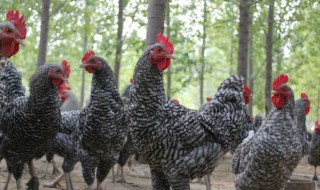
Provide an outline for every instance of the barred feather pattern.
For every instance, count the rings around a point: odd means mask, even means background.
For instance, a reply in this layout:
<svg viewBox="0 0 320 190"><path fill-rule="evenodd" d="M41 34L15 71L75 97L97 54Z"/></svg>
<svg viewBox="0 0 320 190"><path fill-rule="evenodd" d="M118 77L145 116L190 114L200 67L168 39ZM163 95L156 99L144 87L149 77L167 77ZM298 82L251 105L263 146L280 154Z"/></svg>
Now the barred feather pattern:
<svg viewBox="0 0 320 190"><path fill-rule="evenodd" d="M57 89L48 78L48 73L51 68L56 67L61 67L58 65L47 64L39 68L36 72L30 79L30 97L20 97L16 98L5 107L1 107L0 128L4 131L5 135L3 142L1 145L1 151L7 163L9 172L13 173L15 179L21 178L24 163L31 161L34 158L39 158L43 156L47 150L49 144L56 134L57 133L61 123L61 119L59 107L59 98Z"/></svg>
<svg viewBox="0 0 320 190"><path fill-rule="evenodd" d="M237 190L269 190L282 189L300 160L307 151L307 144L305 140L305 134L301 133L303 127L297 121L294 98L294 94L290 88L291 97L287 100L282 108L274 108L269 114L264 123L251 139L244 143L240 144L233 155L232 164L233 173L235 174L234 182Z"/></svg>
<svg viewBox="0 0 320 190"><path fill-rule="evenodd" d="M137 154L137 151L135 147L130 134L128 133L126 141L122 149L119 154L118 162L117 163L122 167L124 166L130 156L134 154ZM128 84L130 85L127 85L123 92L122 91L121 97L123 100L124 104L127 110L127 106L129 106L129 102L130 92L132 85L133 84Z"/></svg>
<svg viewBox="0 0 320 190"><path fill-rule="evenodd" d="M22 77L20 72L16 70L15 64L9 61L4 58L0 59L0 101L3 101L4 98L7 102L9 102L18 97L24 96L25 94L25 89L22 84Z"/></svg>
<svg viewBox="0 0 320 190"><path fill-rule="evenodd" d="M53 158L53 154L57 154L60 156L64 158L62 166L63 171L66 173L70 173L73 169L75 165L79 160L79 158L76 139L74 137L74 133L78 124L78 123L80 116L80 112L79 110L76 110L72 111L65 111L61 112L61 126L58 133L57 134L51 142L50 144L49 151L47 154L48 158L49 157L48 161L49 160L51 155Z"/></svg>
<svg viewBox="0 0 320 190"><path fill-rule="evenodd" d="M61 111L66 111L79 110L81 109L81 105L80 102L76 96L72 91L69 90L65 92L67 95L67 99L62 103L61 107Z"/></svg>
<svg viewBox="0 0 320 190"><path fill-rule="evenodd" d="M2 57L0 57L0 103L4 105L16 98L19 97L24 96L25 92L25 89L22 84L22 77L20 72L18 72L14 64L6 59ZM4 133L0 128L0 145L4 137ZM0 158L2 158L1 153L0 154Z"/></svg>
<svg viewBox="0 0 320 190"><path fill-rule="evenodd" d="M186 108L167 99L164 92L163 83L163 73L158 70L156 66L149 61L149 54L152 49L163 44L154 44L146 50L137 63L134 71L133 86L131 90L129 111L130 123L130 132L134 143L138 151L146 160L150 166L152 178L152 184L154 189L169 189L169 184L174 189L190 189L189 184L190 178L199 177L211 173L215 166L216 155L215 152L221 149L227 151L237 135L240 133L242 124L250 118L246 111L243 96L243 77L233 76L225 80L220 86L212 104L206 111L200 112ZM216 146L217 142L221 144L220 148Z"/></svg>
<svg viewBox="0 0 320 190"><path fill-rule="evenodd" d="M254 121L253 120L252 131L253 129L255 133L262 125L263 121L263 117L262 116L258 114L257 116L256 114Z"/></svg>
<svg viewBox="0 0 320 190"><path fill-rule="evenodd" d="M92 86L89 104L81 110L79 123L75 134L78 139L80 160L83 168L83 176L87 185L91 185L93 183L95 174L95 169L97 166L97 180L100 184L105 179L110 169L118 159L118 155L124 144L128 130L128 119L119 93L117 89L113 72L105 60L99 57L95 56L103 66L101 70L94 73L92 80Z"/></svg>
<svg viewBox="0 0 320 190"><path fill-rule="evenodd" d="M320 165L320 133L318 134L315 132L312 133L312 138L311 143L309 148L308 163L313 166L316 167Z"/></svg>

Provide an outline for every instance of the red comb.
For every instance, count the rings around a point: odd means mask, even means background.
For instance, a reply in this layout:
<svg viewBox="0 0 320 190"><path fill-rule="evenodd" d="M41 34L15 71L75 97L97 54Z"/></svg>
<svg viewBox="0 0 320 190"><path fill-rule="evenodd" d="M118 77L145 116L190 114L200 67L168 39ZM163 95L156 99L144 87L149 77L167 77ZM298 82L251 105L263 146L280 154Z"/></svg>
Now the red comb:
<svg viewBox="0 0 320 190"><path fill-rule="evenodd" d="M174 52L174 48L172 43L170 42L169 37L167 37L163 36L161 32L157 35L157 42L163 44L170 53L173 53Z"/></svg>
<svg viewBox="0 0 320 190"><path fill-rule="evenodd" d="M301 98L305 98L308 99L308 95L305 93L301 93Z"/></svg>
<svg viewBox="0 0 320 190"><path fill-rule="evenodd" d="M214 98L208 97L206 98L207 102L209 102Z"/></svg>
<svg viewBox="0 0 320 190"><path fill-rule="evenodd" d="M14 10L9 10L6 15L7 20L15 26L19 32L21 38L24 39L25 39L27 30L26 27L25 21L24 19L24 15L21 15L19 18L19 13L17 9L16 13Z"/></svg>
<svg viewBox="0 0 320 190"><path fill-rule="evenodd" d="M249 87L245 85L244 86L244 92L245 92L249 95L251 95L251 91Z"/></svg>
<svg viewBox="0 0 320 190"><path fill-rule="evenodd" d="M133 79L131 77L130 82L132 85L133 83Z"/></svg>
<svg viewBox="0 0 320 190"><path fill-rule="evenodd" d="M177 104L180 104L179 100L175 98L174 98L170 100Z"/></svg>
<svg viewBox="0 0 320 190"><path fill-rule="evenodd" d="M84 55L82 59L82 63L84 63L88 61L91 56L95 55L95 54L92 50L88 50L90 51L87 51Z"/></svg>
<svg viewBox="0 0 320 190"><path fill-rule="evenodd" d="M70 66L66 60L63 60L61 64L64 70L66 77L69 78L70 74Z"/></svg>
<svg viewBox="0 0 320 190"><path fill-rule="evenodd" d="M288 76L285 74L280 74L274 81L272 87L273 90L278 90L279 88L280 87L284 84L288 82Z"/></svg>
<svg viewBox="0 0 320 190"><path fill-rule="evenodd" d="M315 128L314 129L317 134L320 132L320 129L318 123L318 119L315 123Z"/></svg>

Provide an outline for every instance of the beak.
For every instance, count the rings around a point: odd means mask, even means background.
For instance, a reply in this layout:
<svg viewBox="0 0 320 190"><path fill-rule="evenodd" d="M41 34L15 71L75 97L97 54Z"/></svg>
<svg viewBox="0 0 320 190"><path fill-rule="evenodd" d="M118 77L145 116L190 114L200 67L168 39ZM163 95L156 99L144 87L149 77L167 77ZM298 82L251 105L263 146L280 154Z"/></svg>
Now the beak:
<svg viewBox="0 0 320 190"><path fill-rule="evenodd" d="M86 64L83 63L79 65L79 68L85 68Z"/></svg>
<svg viewBox="0 0 320 190"><path fill-rule="evenodd" d="M68 78L64 77L61 79L66 83L68 83Z"/></svg>
<svg viewBox="0 0 320 190"><path fill-rule="evenodd" d="M279 92L272 90L272 95L277 94Z"/></svg>
<svg viewBox="0 0 320 190"><path fill-rule="evenodd" d="M26 43L24 39L16 39L16 42L22 45L22 46L26 46Z"/></svg>
<svg viewBox="0 0 320 190"><path fill-rule="evenodd" d="M168 54L167 53L166 58L172 59L176 59L175 55L173 54Z"/></svg>

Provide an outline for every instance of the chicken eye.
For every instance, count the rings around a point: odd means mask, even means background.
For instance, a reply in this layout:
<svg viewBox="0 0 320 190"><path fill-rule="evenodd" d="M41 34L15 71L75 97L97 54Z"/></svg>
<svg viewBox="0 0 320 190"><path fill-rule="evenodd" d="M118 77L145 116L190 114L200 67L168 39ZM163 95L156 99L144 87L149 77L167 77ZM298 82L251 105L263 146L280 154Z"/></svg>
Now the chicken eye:
<svg viewBox="0 0 320 190"><path fill-rule="evenodd" d="M11 33L13 31L9 28L6 28L5 31L7 33Z"/></svg>
<svg viewBox="0 0 320 190"><path fill-rule="evenodd" d="M91 59L90 61L91 63L95 63L94 59Z"/></svg>

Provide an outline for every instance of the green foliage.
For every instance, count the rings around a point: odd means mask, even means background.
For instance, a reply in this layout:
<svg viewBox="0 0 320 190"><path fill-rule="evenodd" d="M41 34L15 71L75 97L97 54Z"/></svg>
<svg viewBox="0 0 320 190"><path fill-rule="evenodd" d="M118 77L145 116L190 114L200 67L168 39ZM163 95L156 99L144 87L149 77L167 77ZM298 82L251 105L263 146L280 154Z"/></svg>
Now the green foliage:
<svg viewBox="0 0 320 190"><path fill-rule="evenodd" d="M213 97L220 82L230 75L236 73L237 57L239 6L237 0L207 0L208 23L203 23L203 0L187 0L183 1L171 0L170 5L170 38L175 46L175 54L177 59L172 61L172 97L179 99L182 104L195 109L199 108L199 85L200 55L202 40L202 25L207 24L207 31L205 59L206 64L204 79L204 95ZM288 73L290 78L289 84L295 92L295 97L299 98L301 92L307 92L311 100L313 109L308 117L308 122L313 124L317 117L320 74L319 60L320 40L320 6L317 0L275 0L274 42L273 47L274 52L273 63L273 79L280 73ZM64 59L68 60L71 65L72 72L70 78L70 85L80 98L81 76L82 71L79 66L83 53L84 33L87 32L88 40L87 48L95 51L97 55L104 57L113 69L116 46L118 1L105 0L59 0L51 2L51 12L47 61L59 63ZM148 0L125 0L124 5L123 53L120 74L120 90L124 89L132 77L135 64L145 47ZM5 21L5 13L10 9L17 9L25 15L28 28L27 40L27 46L21 48L19 53L11 59L15 62L22 73L25 85L27 85L29 77L36 70L37 50L39 41L41 1L35 0L4 0L0 2L1 20ZM264 108L265 45L267 25L268 1L255 1L252 5L253 21L250 31L253 35L254 85L253 93L254 109L254 114L263 112ZM86 98L90 92L91 75L86 73Z"/></svg>

